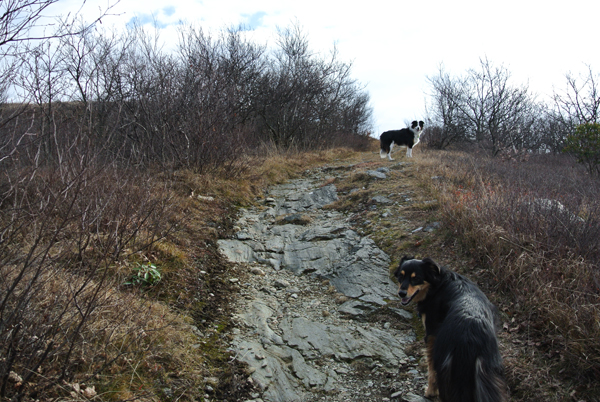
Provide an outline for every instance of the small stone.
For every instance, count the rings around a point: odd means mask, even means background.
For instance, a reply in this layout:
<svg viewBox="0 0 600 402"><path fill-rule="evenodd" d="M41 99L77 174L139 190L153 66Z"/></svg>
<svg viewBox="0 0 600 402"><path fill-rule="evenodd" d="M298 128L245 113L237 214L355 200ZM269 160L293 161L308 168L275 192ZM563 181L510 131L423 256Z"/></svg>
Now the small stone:
<svg viewBox="0 0 600 402"><path fill-rule="evenodd" d="M278 279L274 281L273 286L277 288L282 289L290 286L290 283L287 281L283 279Z"/></svg>
<svg viewBox="0 0 600 402"><path fill-rule="evenodd" d="M251 273L255 275L261 276L265 276L265 272L261 269L257 267L252 267L250 270Z"/></svg>
<svg viewBox="0 0 600 402"><path fill-rule="evenodd" d="M23 381L21 377L15 372L14 371L10 371L8 378L9 381L12 382L18 383Z"/></svg>
<svg viewBox="0 0 600 402"><path fill-rule="evenodd" d="M205 382L213 386L217 386L219 383L219 379L216 377L208 377L204 378Z"/></svg>
<svg viewBox="0 0 600 402"><path fill-rule="evenodd" d="M293 214L283 218L277 222L275 223L284 224L306 225L307 225L311 223L312 219L307 215L303 214Z"/></svg>
<svg viewBox="0 0 600 402"><path fill-rule="evenodd" d="M237 239L240 240L251 240L252 238L252 237L249 233L245 232L238 232L236 235Z"/></svg>
<svg viewBox="0 0 600 402"><path fill-rule="evenodd" d="M370 170L370 171L365 172L370 176L379 179L386 179L387 177L384 173Z"/></svg>
<svg viewBox="0 0 600 402"><path fill-rule="evenodd" d="M372 200L373 202L383 204L391 204L394 202L388 198L384 196L379 195L372 198Z"/></svg>
<svg viewBox="0 0 600 402"><path fill-rule="evenodd" d="M88 386L82 391L82 395L86 398L90 399L96 396L97 394L96 389L95 391L95 386Z"/></svg>

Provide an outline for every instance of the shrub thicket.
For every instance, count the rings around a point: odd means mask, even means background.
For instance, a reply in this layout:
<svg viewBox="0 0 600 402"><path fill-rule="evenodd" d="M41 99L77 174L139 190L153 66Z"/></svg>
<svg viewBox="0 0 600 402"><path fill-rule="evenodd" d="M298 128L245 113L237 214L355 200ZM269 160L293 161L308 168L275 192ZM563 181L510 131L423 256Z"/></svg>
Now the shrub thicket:
<svg viewBox="0 0 600 402"><path fill-rule="evenodd" d="M350 77L350 65L339 61L335 52L327 59L310 51L307 39L297 27L282 31L274 53L246 39L243 29L229 29L215 38L198 28L182 27L176 52L163 51L159 38L137 25L122 33L87 29L86 25L40 41L11 41L0 35L3 57L0 63L0 295L0 399L20 400L74 393L76 397L94 397L96 390L78 384L94 379L99 387L110 382L111 398L125 399L158 394L153 389L177 387L180 396L196 401L203 388L199 374L173 380L163 372L178 358L184 331L161 332L160 327L185 327L178 317L160 305L136 296L140 289L171 287L163 278L175 275L154 260L164 245L166 237L185 220L199 220L186 214L200 201L189 198L191 188L186 188L179 202L172 201L171 182L182 174L226 174L230 179L243 171L247 157L268 149L320 149L343 144L366 145L371 110L364 89ZM175 305L193 305L198 315L207 302L196 272L187 279L186 269L193 270L185 258L165 254L180 265L175 277L186 283L178 290ZM16 14L23 4L46 6L55 0L36 2L21 0L6 3ZM197 372L202 359L182 363L191 372ZM0 26L10 26L12 13L0 13ZM212 232L203 226L209 244ZM119 373L130 378L119 384ZM146 375L156 379L152 385L144 379ZM140 267L152 268L140 274Z"/></svg>
<svg viewBox="0 0 600 402"><path fill-rule="evenodd" d="M571 153L576 157L578 162L584 164L590 174L600 174L600 123L584 123L576 127L575 132L567 137L564 152Z"/></svg>

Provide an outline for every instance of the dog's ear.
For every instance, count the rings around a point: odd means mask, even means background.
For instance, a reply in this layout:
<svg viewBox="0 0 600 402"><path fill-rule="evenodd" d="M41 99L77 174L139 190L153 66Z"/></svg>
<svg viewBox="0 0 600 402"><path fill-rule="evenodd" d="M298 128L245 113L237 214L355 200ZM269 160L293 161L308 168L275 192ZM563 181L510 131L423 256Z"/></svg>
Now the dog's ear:
<svg viewBox="0 0 600 402"><path fill-rule="evenodd" d="M406 261L414 259L416 257L412 256L404 255L401 260L399 264L399 267Z"/></svg>
<svg viewBox="0 0 600 402"><path fill-rule="evenodd" d="M391 272L392 277L397 278L397 275L400 270L400 269L404 262L410 260L414 259L414 257L410 256L404 255L400 261L400 262L397 267L394 268Z"/></svg>
<svg viewBox="0 0 600 402"><path fill-rule="evenodd" d="M412 128L414 129L415 128L418 126L418 122L416 120L412 122L411 127Z"/></svg>
<svg viewBox="0 0 600 402"><path fill-rule="evenodd" d="M422 129L424 126L424 121L419 121L419 125Z"/></svg>
<svg viewBox="0 0 600 402"><path fill-rule="evenodd" d="M441 275L441 270L438 264L430 258L425 258L421 261L424 265L424 271L428 282L434 282L436 278L437 278Z"/></svg>

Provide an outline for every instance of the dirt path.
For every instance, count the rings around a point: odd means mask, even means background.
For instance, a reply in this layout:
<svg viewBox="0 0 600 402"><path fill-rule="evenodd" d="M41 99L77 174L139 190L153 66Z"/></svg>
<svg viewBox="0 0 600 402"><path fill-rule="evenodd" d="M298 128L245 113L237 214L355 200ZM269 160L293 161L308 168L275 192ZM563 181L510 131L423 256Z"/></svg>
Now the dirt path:
<svg viewBox="0 0 600 402"><path fill-rule="evenodd" d="M375 154L363 154L363 161L341 162L305 172L302 178L271 188L260 206L242 211L237 224L235 238L218 241L222 252L231 260L240 263L239 276L229 280L240 287L240 297L235 303L233 351L237 360L247 362L256 391L252 396L253 401L427 401L422 395L426 382L426 370L421 361L421 341L412 309L402 310L395 296L396 287L389 278L389 269L402 255L389 256L380 247L400 253L420 247L438 227L437 222L428 222L428 206L434 203L411 180L417 165L404 161L382 162Z"/></svg>

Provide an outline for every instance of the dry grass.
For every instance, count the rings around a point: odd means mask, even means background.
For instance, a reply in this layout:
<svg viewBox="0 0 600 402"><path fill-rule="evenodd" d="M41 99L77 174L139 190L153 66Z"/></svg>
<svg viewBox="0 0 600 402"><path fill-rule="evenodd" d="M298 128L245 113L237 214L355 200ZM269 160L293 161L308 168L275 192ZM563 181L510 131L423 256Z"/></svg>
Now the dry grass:
<svg viewBox="0 0 600 402"><path fill-rule="evenodd" d="M216 245L216 239L231 234L237 208L254 202L268 185L296 177L309 168L352 155L348 148L310 153L273 153L263 158L246 158L238 176L232 177L217 172L201 175L187 170L129 175L112 169L86 170L72 179L49 170L45 175L14 172L2 195L1 221L5 232L5 242L1 245L0 284L7 292L0 329L6 347L0 369L17 374L22 381L3 380L3 397L20 399L29 397L87 399L94 397L101 400L202 400L206 393L219 400L238 400L247 395L252 386L246 380L244 369L228 353L229 299L235 290L227 279L234 275L239 276L233 265L223 260ZM123 285L140 265L151 264L161 275L160 281L151 284ZM42 198L44 194L59 194L60 202ZM19 201L21 209L10 208ZM31 213L37 204L37 216ZM22 183L21 187L9 183Z"/></svg>
<svg viewBox="0 0 600 402"><path fill-rule="evenodd" d="M475 268L486 280L490 293L495 294L505 319L505 339L514 344L507 351L507 373L516 400L563 400L569 395L577 400L599 400L600 388L596 380L600 375L600 216L600 184L567 159L546 155L519 161L501 160L457 152L428 152L422 161L426 168L421 171L423 181L430 183L440 202L442 218L450 236L458 240L464 251L474 259L480 268ZM555 390L551 399L545 399L548 390L557 387L561 391ZM563 384L548 384L547 378L560 379Z"/></svg>

